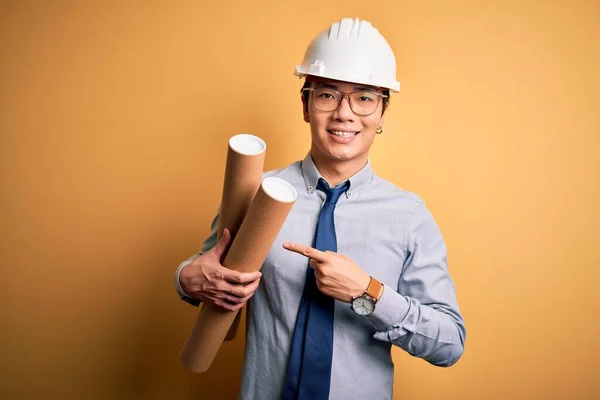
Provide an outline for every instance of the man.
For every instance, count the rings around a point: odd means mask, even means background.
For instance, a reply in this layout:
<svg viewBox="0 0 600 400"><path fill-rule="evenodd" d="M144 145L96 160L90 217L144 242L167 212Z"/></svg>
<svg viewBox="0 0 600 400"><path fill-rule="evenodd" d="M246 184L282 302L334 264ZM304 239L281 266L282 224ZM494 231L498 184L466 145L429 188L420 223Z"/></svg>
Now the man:
<svg viewBox="0 0 600 400"><path fill-rule="evenodd" d="M453 283L447 268L445 242L431 214L417 195L401 190L372 172L368 153L376 135L382 132L390 91L399 91L394 54L386 41L369 22L344 18L316 37L307 49L303 63L296 70L297 75L306 78L302 93L304 120L310 124L312 141L310 150L304 160L265 174L285 179L297 189L298 197L260 272L241 273L224 268L218 260L230 241L229 231L216 243L218 216L212 222L212 232L199 253L180 265L174 278L182 299L197 305L201 301L211 302L230 310L239 309L248 301L246 350L240 399L391 399L393 388L392 344L435 365L450 366L462 356L466 331L458 307Z"/></svg>

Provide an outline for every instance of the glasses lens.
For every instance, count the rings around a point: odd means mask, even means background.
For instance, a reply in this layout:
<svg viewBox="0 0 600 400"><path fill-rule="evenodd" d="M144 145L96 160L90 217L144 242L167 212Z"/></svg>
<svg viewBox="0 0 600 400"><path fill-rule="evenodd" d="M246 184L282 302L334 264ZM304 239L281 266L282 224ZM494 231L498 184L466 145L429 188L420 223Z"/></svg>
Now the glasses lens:
<svg viewBox="0 0 600 400"><path fill-rule="evenodd" d="M371 92L365 92L355 92L350 95L351 103L351 107L353 111L357 114L363 115L367 115L373 113L376 109L378 105L379 100L379 96Z"/></svg>
<svg viewBox="0 0 600 400"><path fill-rule="evenodd" d="M373 92L363 91L355 92L350 95L350 105L353 112L359 115L368 115L373 113L376 109L379 103L379 96ZM313 94L314 103L316 108L323 111L335 111L339 106L343 97L341 93L334 89L324 87L314 89Z"/></svg>
<svg viewBox="0 0 600 400"><path fill-rule="evenodd" d="M334 89L328 88L316 88L313 93L314 104L317 109L324 111L332 111L338 108L341 98L341 94Z"/></svg>

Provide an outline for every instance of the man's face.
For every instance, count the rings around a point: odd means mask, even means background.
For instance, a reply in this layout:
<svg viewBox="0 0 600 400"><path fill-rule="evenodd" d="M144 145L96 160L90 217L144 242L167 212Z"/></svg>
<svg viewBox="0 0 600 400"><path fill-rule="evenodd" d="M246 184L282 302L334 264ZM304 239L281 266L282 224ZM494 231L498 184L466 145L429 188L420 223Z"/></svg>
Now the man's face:
<svg viewBox="0 0 600 400"><path fill-rule="evenodd" d="M324 89L319 92L311 91L308 100L304 105L304 118L306 122L310 123L312 139L312 155L331 162L356 160L362 162L366 162L368 158L368 152L373 142L376 131L383 123L382 109L383 105L381 97L376 96L378 104L374 112L369 115L359 115L355 112L361 113L361 104L369 99L363 96L350 94L357 92L365 92L382 93L378 88L334 80L312 78L310 87L317 90ZM316 107L314 99L319 99L319 94L322 99L335 102L331 95L333 89L342 93L343 98L338 108L331 111L324 111ZM354 112L351 107L349 98L345 94L352 96L353 100Z"/></svg>

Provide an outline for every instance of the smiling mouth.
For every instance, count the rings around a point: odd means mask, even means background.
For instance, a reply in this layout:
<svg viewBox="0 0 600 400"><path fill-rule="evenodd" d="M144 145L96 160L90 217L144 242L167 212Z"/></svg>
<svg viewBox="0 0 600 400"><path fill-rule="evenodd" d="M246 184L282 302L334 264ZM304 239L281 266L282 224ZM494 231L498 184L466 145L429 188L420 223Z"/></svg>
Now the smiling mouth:
<svg viewBox="0 0 600 400"><path fill-rule="evenodd" d="M359 134L361 132L359 131L348 131L330 130L326 130L332 135L344 138L349 138Z"/></svg>

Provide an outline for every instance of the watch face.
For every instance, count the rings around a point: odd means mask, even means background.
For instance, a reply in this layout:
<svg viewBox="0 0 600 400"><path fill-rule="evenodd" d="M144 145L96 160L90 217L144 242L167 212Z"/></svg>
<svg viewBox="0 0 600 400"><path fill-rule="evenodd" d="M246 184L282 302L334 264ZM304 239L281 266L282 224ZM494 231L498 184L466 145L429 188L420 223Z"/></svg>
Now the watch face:
<svg viewBox="0 0 600 400"><path fill-rule="evenodd" d="M363 296L357 298L353 301L352 306L353 309L357 314L362 316L370 314L374 311L374 303L369 299Z"/></svg>

